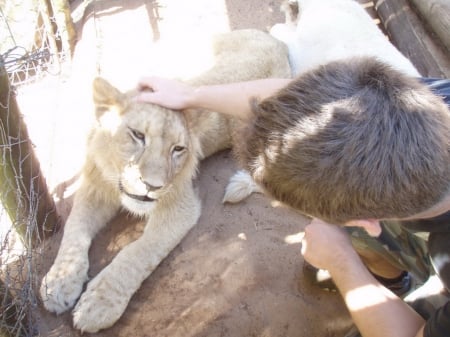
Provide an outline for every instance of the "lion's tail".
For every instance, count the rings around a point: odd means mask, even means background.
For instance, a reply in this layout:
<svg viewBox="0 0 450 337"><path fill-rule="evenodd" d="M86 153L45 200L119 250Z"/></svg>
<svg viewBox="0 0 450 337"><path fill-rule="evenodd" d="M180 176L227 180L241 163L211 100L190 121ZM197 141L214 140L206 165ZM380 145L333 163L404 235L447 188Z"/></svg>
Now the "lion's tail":
<svg viewBox="0 0 450 337"><path fill-rule="evenodd" d="M225 194L223 199L223 203L229 202L230 203L237 203L243 200L249 196L253 193L263 193L262 189L255 183L250 175L247 171L239 170L231 177L225 191Z"/></svg>

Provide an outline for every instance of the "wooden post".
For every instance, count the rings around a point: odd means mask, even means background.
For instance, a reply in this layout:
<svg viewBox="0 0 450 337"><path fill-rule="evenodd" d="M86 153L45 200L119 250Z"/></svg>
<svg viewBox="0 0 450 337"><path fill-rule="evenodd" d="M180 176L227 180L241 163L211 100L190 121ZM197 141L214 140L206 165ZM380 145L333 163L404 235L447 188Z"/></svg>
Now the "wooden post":
<svg viewBox="0 0 450 337"><path fill-rule="evenodd" d="M374 0L376 10L391 40L404 55L410 59L422 75L428 77L433 77L446 78L450 77L450 59L447 53L432 38L425 28L420 19L409 5L408 0Z"/></svg>
<svg viewBox="0 0 450 337"><path fill-rule="evenodd" d="M53 233L59 223L54 202L48 192L45 180L40 170L40 166L34 152L32 143L29 138L27 129L19 110L13 91L10 86L8 76L0 57L0 200L5 210L8 214L15 229L21 236L25 245L31 247L43 240L45 234Z"/></svg>
<svg viewBox="0 0 450 337"><path fill-rule="evenodd" d="M50 51L53 56L53 64L55 67L54 71L58 73L61 69L61 66L59 56L59 50L57 45L56 40L55 30L51 21L52 13L52 9L51 4L49 0L46 0L41 3L42 7L40 15L44 24L45 30L47 34L47 38L49 46Z"/></svg>
<svg viewBox="0 0 450 337"><path fill-rule="evenodd" d="M409 0L414 6L420 15L421 17L437 36L437 37L447 50L450 54L450 1L446 0Z"/></svg>
<svg viewBox="0 0 450 337"><path fill-rule="evenodd" d="M70 59L74 50L75 43L76 37L76 31L71 17L71 13L70 6L68 0L51 0L51 6L53 15L55 19L59 35L61 39L62 50L67 58Z"/></svg>

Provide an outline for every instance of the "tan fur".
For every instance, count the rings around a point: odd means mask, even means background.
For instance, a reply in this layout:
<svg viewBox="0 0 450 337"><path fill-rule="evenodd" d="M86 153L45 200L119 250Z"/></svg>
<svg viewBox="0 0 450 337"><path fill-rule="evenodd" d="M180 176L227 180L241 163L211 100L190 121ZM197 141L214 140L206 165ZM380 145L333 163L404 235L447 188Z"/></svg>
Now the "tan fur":
<svg viewBox="0 0 450 337"><path fill-rule="evenodd" d="M89 135L86 162L83 173L83 183L76 195L73 208L64 229L64 234L58 254L52 267L42 281L41 294L45 307L51 312L62 313L77 303L73 312L74 326L82 331L95 332L113 325L125 310L130 299L141 284L180 241L197 221L200 214L200 201L193 188L192 180L196 173L198 161L206 156L230 146L231 122L217 113L201 113L193 110L185 114L149 104L133 102L133 92L123 94L103 79L95 79L94 84L94 98L98 123ZM254 30L242 30L223 35L217 39L215 47L216 64L211 70L193 80L192 84L208 84L241 81L269 77L288 77L290 73L286 46L267 34ZM139 239L125 247L104 270L88 283L87 289L82 293L83 285L88 279L88 251L92 240L98 231L114 216L122 206L137 215L147 218L147 223L143 234Z"/></svg>

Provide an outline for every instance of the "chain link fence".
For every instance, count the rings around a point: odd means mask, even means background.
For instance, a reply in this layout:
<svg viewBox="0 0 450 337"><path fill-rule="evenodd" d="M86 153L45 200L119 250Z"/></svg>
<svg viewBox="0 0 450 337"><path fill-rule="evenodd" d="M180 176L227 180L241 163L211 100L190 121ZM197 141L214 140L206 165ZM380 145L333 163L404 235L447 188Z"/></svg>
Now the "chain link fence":
<svg viewBox="0 0 450 337"><path fill-rule="evenodd" d="M75 36L68 0L0 0L0 202L0 337L19 336L35 336L39 334L33 321L32 311L38 304L37 294L38 282L36 269L39 261L39 246L45 237L53 233L58 225L58 218L53 200L48 192L45 179L41 172L39 162L34 152L34 145L30 139L24 119L20 112L16 97L17 89L39 80L49 74L56 75L60 73L62 64L70 60Z"/></svg>

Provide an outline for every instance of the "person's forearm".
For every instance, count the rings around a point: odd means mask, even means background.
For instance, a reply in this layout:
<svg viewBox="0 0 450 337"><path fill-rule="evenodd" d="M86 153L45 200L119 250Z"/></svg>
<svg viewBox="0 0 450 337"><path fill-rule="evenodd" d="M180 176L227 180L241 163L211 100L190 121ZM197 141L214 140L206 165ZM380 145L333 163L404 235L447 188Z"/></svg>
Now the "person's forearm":
<svg viewBox="0 0 450 337"><path fill-rule="evenodd" d="M262 79L260 80L228 84L204 86L200 86L194 89L188 103L189 107L196 108L203 108L243 119L249 119L252 114L250 102L251 98L264 99L274 94L280 89L287 85L291 81L288 79Z"/></svg>
<svg viewBox="0 0 450 337"><path fill-rule="evenodd" d="M419 337L423 336L422 328L425 322L413 309L383 286L373 277L356 254L341 262L339 266L334 266L330 272L345 301L354 321L363 337L387 337L391 336L400 337Z"/></svg>

